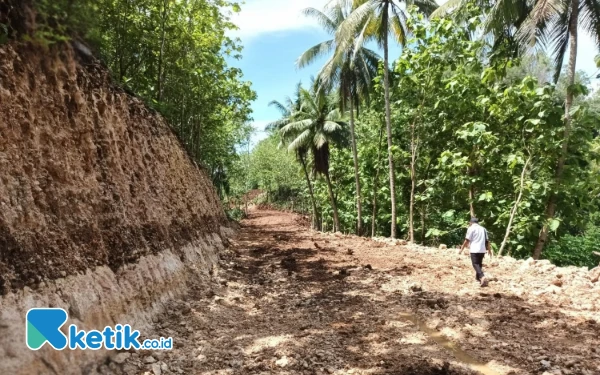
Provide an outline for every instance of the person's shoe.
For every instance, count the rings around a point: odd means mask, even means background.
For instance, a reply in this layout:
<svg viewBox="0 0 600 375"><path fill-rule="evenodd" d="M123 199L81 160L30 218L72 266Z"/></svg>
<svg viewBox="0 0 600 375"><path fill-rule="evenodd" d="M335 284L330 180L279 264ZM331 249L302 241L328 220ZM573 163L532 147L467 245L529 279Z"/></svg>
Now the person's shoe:
<svg viewBox="0 0 600 375"><path fill-rule="evenodd" d="M482 277L480 283L481 287L486 287L488 285L488 281L486 277L484 277L486 276Z"/></svg>

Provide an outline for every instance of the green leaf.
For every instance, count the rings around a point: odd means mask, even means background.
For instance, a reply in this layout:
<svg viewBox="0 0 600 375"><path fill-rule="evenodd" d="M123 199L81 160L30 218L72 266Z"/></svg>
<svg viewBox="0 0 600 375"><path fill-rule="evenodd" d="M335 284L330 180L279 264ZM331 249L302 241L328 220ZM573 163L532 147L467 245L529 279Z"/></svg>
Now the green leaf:
<svg viewBox="0 0 600 375"><path fill-rule="evenodd" d="M581 110L581 106L580 105L576 105L571 107L569 113L571 117L575 117L579 112Z"/></svg>

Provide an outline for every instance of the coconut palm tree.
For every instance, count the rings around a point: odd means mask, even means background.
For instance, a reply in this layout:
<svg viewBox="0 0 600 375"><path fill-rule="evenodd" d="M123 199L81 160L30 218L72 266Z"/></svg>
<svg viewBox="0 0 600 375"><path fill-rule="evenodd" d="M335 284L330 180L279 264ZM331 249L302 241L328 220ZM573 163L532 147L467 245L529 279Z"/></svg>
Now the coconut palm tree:
<svg viewBox="0 0 600 375"><path fill-rule="evenodd" d="M600 1L596 0L500 0L493 4L487 13L486 30L498 39L505 35L507 29L515 29L515 37L521 53L535 48L549 49L554 57L555 72L554 79L558 81L567 51L569 51L567 70L567 94L565 100L565 125L563 133L562 147L554 173L555 185L560 185L565 168L568 151L569 139L572 128L572 107L575 94L576 64L579 28L589 33L600 47ZM533 257L539 259L549 235L549 224L555 216L557 197L556 193L551 193L546 204L545 213L545 220L533 251ZM466 4L466 0L452 0L439 10L440 16L446 12L459 11Z"/></svg>
<svg viewBox="0 0 600 375"><path fill-rule="evenodd" d="M279 110L282 116L280 120L271 123L267 125L267 130L274 131L278 131L283 127L293 122L293 114L298 113L301 109L300 95L301 89L301 84L299 83L296 88L295 94L293 98L287 97L284 104L278 101L273 101L269 103L269 106L273 106ZM307 167L310 148L308 147L299 147L294 150L297 161L301 164L308 188L312 206L313 213L312 222L312 228L316 230L320 230L319 213L317 206L312 183L309 176Z"/></svg>
<svg viewBox="0 0 600 375"><path fill-rule="evenodd" d="M392 145L389 63L389 38L390 34L401 46L406 43L408 32L405 22L407 18L406 5L414 5L425 14L429 14L438 7L435 0L353 0L353 11L336 30L336 49L341 53L353 48L355 54L368 41L375 40L384 51L384 83L385 111L388 151L388 161L389 167L392 220L391 225L391 237L396 238L396 211L395 174Z"/></svg>
<svg viewBox="0 0 600 375"><path fill-rule="evenodd" d="M331 53L330 57L318 74L318 80L325 86L325 90L337 89L340 100L340 108L343 112L349 108L349 119L354 168L356 191L357 223L356 232L362 235L362 202L361 189L355 131L354 108L359 106L360 100L367 99L374 79L377 74L377 69L380 58L375 52L362 46L349 45L347 49L342 51L335 48L335 39L329 39L310 48L301 55L297 62L297 67L302 68L312 63L323 54ZM349 1L341 0L332 0L322 11L312 8L305 8L304 15L315 19L322 25L323 29L334 37L337 30L352 11L352 5Z"/></svg>
<svg viewBox="0 0 600 375"><path fill-rule="evenodd" d="M327 184L329 196L334 216L334 231L340 230L340 224L336 200L329 173L329 166L330 144L344 145L346 138L346 123L342 120L342 116L337 104L338 99L334 96L327 94L317 80L311 86L310 90L301 88L299 94L299 110L291 112L288 117L281 119L277 126L283 143L288 144L288 150L301 153L310 150L313 160L313 171L324 176Z"/></svg>

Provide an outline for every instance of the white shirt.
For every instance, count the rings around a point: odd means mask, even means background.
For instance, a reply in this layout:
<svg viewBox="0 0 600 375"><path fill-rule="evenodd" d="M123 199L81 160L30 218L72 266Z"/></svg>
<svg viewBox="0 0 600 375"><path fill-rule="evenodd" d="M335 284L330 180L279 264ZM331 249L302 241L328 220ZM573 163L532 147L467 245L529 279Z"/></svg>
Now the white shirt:
<svg viewBox="0 0 600 375"><path fill-rule="evenodd" d="M488 238L487 232L485 228L481 226L474 222L467 230L466 239L470 241L470 253L486 253L486 242Z"/></svg>

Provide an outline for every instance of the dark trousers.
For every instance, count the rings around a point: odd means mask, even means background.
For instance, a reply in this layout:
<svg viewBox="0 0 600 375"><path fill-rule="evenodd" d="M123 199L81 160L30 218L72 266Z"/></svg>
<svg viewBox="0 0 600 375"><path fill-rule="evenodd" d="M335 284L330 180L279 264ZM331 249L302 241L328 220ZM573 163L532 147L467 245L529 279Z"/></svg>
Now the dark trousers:
<svg viewBox="0 0 600 375"><path fill-rule="evenodd" d="M484 274L482 269L483 265L483 260L485 253L472 253L470 254L473 267L475 269L476 275L476 281L480 281L483 276L484 278Z"/></svg>

